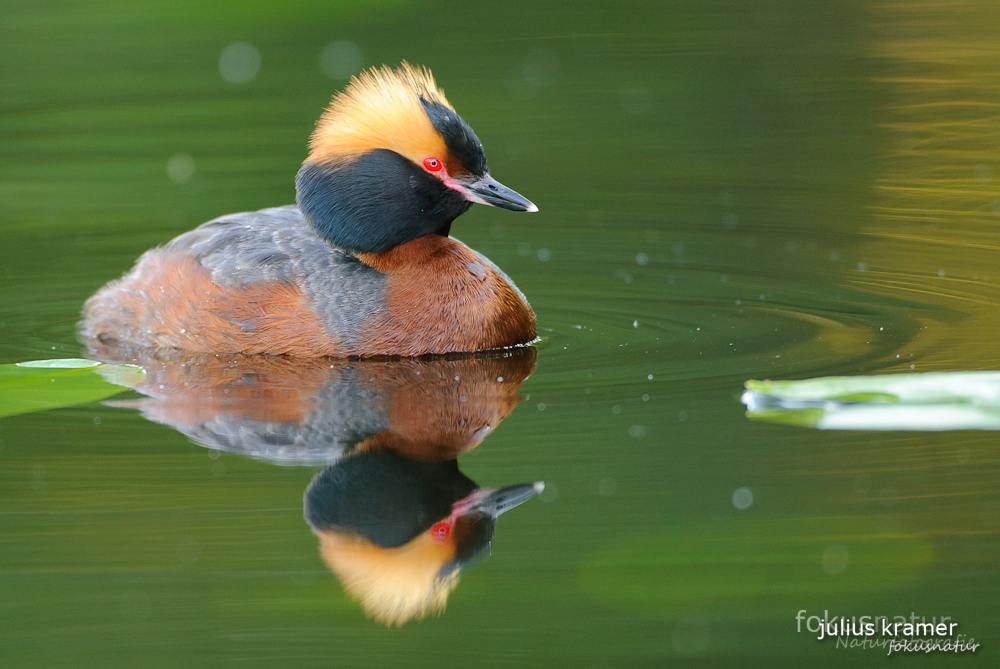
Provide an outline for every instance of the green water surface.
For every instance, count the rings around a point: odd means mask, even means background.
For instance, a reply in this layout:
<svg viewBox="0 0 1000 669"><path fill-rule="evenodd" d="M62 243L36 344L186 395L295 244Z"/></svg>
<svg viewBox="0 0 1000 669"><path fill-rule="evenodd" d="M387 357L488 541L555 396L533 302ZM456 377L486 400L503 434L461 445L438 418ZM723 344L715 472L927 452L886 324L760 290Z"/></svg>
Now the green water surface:
<svg viewBox="0 0 1000 669"><path fill-rule="evenodd" d="M451 102L482 138L493 175L540 206L530 217L477 206L454 223L453 233L509 273L537 312L542 343L520 404L481 445L458 458L463 472L483 487L543 480L547 491L500 519L489 558L465 569L444 614L390 629L368 619L325 566L303 514L302 495L318 466L288 466L203 447L125 403L96 403L0 418L0 653L6 666L184 667L297 666L835 667L892 661L993 666L1000 651L1000 447L992 432L827 432L747 420L739 399L745 380L1000 368L1000 6L991 1L798 3L790 0L643 2L258 2L3 0L0 14L0 362L88 356L74 334L82 302L147 249L220 214L291 203L308 133L346 71L404 60L430 66ZM981 645L975 653L886 658L883 650L844 649L796 627L798 611L813 615L949 617ZM219 61L233 43L247 43L260 59L228 72Z"/></svg>

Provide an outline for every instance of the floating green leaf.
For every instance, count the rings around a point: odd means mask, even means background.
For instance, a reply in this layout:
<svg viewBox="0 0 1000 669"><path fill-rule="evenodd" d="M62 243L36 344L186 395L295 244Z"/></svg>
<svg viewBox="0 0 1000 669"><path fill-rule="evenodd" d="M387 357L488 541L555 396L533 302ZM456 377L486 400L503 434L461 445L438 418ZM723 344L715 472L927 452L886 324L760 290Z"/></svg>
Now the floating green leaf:
<svg viewBox="0 0 1000 669"><path fill-rule="evenodd" d="M69 359L57 359L28 361L14 364L18 367L31 368L60 369L87 369L96 367L102 364L101 362L85 359L80 359L73 358Z"/></svg>
<svg viewBox="0 0 1000 669"><path fill-rule="evenodd" d="M827 377L797 381L747 381L743 400L750 418L824 429L937 431L969 429L990 430L1000 429L1000 371L972 371L844 377Z"/></svg>
<svg viewBox="0 0 1000 669"><path fill-rule="evenodd" d="M96 361L81 359L61 359L30 361L16 364L0 365L0 416L6 416L68 406L101 400L119 393L126 387L131 387L141 382L145 377L145 372L142 368L131 365L107 365Z"/></svg>

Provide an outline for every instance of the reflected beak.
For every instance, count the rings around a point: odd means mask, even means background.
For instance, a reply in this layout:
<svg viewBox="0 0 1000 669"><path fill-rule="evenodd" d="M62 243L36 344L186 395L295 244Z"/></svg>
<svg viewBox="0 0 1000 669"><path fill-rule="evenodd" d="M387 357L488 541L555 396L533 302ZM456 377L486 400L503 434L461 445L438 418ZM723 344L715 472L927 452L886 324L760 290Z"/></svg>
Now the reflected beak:
<svg viewBox="0 0 1000 669"><path fill-rule="evenodd" d="M543 491L545 486L543 482L536 482L532 484L523 484L494 489L481 489L460 500L453 505L453 515L458 516L476 512L491 516L495 518L507 511L519 505Z"/></svg>
<svg viewBox="0 0 1000 669"><path fill-rule="evenodd" d="M496 181L489 173L473 181L467 181L463 179L446 179L445 184L458 191L469 201L514 211L527 212L538 212L538 207L515 191Z"/></svg>

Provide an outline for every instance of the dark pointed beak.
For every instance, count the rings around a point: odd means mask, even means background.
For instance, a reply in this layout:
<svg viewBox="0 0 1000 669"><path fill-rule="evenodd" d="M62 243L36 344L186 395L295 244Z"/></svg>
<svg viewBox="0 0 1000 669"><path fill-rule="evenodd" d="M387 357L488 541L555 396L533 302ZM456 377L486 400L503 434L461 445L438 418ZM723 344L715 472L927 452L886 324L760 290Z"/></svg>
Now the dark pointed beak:
<svg viewBox="0 0 1000 669"><path fill-rule="evenodd" d="M494 519L503 513L519 505L543 491L545 486L543 482L536 482L532 484L523 484L494 489L480 489L455 503L452 511L457 515L464 515L475 512L489 515Z"/></svg>
<svg viewBox="0 0 1000 669"><path fill-rule="evenodd" d="M469 201L514 211L527 212L538 212L538 207L515 191L497 181L488 173L474 181L468 182L463 181L459 182L463 187L463 193Z"/></svg>

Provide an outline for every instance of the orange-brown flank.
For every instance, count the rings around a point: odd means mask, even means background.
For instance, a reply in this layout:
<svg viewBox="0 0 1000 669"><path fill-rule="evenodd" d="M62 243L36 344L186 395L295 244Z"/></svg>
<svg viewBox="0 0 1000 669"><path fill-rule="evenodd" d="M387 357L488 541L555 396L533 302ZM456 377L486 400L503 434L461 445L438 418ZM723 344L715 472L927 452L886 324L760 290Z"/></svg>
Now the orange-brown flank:
<svg viewBox="0 0 1000 669"><path fill-rule="evenodd" d="M529 342L535 338L535 316L521 295L498 272L462 243L444 236L427 235L379 254L357 254L361 261L388 276L385 310L371 317L359 334L360 355L392 354L410 356L434 352L471 351L495 348Z"/></svg>
<svg viewBox="0 0 1000 669"><path fill-rule="evenodd" d="M157 249L146 254L134 271L98 292L87 302L82 330L92 336L115 339L124 344L153 347L167 347L199 352L230 352L282 354L308 356L338 356L349 355L329 335L309 306L307 298L297 286L285 283L263 283L224 287L213 282L210 272L195 259L185 254Z"/></svg>
<svg viewBox="0 0 1000 669"><path fill-rule="evenodd" d="M87 335L141 347L174 348L198 352L265 353L312 357L329 356L417 355L451 352L468 352L530 342L535 336L535 316L523 298L498 271L457 240L429 234L380 254L358 254L361 261L387 276L384 305L347 338L354 340L353 346L338 340L328 331L301 288L290 283L215 284L209 271L188 254L157 249L146 254L133 272L105 287L86 303L82 331Z"/></svg>

